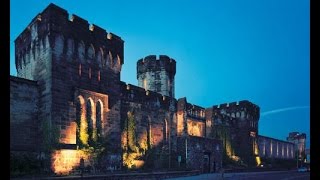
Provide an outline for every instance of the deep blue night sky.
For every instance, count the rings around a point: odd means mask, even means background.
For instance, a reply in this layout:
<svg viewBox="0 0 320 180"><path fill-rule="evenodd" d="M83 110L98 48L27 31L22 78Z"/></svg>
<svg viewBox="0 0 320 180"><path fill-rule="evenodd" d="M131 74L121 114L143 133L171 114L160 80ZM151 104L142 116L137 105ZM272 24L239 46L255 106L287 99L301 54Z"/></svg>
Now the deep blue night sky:
<svg viewBox="0 0 320 180"><path fill-rule="evenodd" d="M120 80L137 85L136 74L136 60L151 54L159 55L165 54L177 60L176 87L176 98L187 97L188 102L205 107L228 102L232 102L246 99L261 107L261 115L259 123L259 134L284 140L291 131L305 132L307 136L307 147L310 147L310 2L302 0L227 0L219 1L197 0L165 0L157 1L139 0L131 1L119 0L115 1L99 0L92 1L82 0L27 0L10 0L10 75L16 75L14 60L14 40L37 14L41 11L51 2L65 9L71 14L75 14L121 37L125 42L125 57Z"/></svg>

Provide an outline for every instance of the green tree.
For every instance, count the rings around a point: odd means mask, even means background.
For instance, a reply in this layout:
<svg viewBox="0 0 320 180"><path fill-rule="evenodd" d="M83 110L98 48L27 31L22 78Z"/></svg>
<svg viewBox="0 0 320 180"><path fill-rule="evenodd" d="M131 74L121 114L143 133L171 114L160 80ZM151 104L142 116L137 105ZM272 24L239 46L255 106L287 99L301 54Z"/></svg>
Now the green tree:
<svg viewBox="0 0 320 180"><path fill-rule="evenodd" d="M40 159L42 164L45 171L50 171L51 161L51 155L54 150L57 149L59 143L60 133L59 128L55 125L46 120L43 120L40 127L40 133L42 138L42 142L40 148Z"/></svg>

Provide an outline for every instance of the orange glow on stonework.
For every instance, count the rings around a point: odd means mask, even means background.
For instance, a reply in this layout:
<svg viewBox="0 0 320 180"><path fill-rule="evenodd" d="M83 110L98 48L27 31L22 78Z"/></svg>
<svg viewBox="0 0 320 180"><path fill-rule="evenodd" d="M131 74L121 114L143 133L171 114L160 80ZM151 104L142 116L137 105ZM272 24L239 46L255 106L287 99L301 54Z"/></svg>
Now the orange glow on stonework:
<svg viewBox="0 0 320 180"><path fill-rule="evenodd" d="M52 170L57 174L69 174L75 167L79 166L80 160L81 156L82 158L83 156L84 160L88 159L86 155L81 151L77 150L72 150L66 149L64 150L59 150L55 151L52 155Z"/></svg>
<svg viewBox="0 0 320 180"><path fill-rule="evenodd" d="M60 143L69 144L76 144L76 130L77 124L75 122L71 122L68 127L64 130L61 130L61 133L65 135L63 139L63 137L59 137L61 138L59 139Z"/></svg>

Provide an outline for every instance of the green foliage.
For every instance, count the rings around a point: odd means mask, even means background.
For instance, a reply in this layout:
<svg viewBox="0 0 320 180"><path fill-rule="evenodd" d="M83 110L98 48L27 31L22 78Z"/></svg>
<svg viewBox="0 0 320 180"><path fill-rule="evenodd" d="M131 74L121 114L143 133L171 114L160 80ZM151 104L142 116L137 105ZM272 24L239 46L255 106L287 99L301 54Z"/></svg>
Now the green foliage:
<svg viewBox="0 0 320 180"><path fill-rule="evenodd" d="M39 164L41 164L42 171L47 172L51 172L51 153L55 150L57 149L59 143L60 133L59 128L54 124L53 124L46 120L43 120L40 127L40 133L42 138L42 142L40 147L40 151L44 153L42 157L42 154L39 159Z"/></svg>
<svg viewBox="0 0 320 180"><path fill-rule="evenodd" d="M52 124L48 121L44 120L45 121L42 121L40 129L41 135L42 139L43 137L43 142L41 148L42 152L49 153L56 149L59 143L60 133L59 129L56 125Z"/></svg>
<svg viewBox="0 0 320 180"><path fill-rule="evenodd" d="M152 153L150 150L148 154L146 154L150 148L150 139L149 134L146 134L146 139L140 139L138 143L136 133L136 124L134 116L132 112L128 112L127 114L127 118L123 121L123 131L124 141L122 146L123 150L123 156L122 154L124 167L130 169L135 169L135 160L146 160L142 157L147 156L149 156L149 158Z"/></svg>
<svg viewBox="0 0 320 180"><path fill-rule="evenodd" d="M106 162L104 161L107 156L111 152L109 147L111 146L111 141L106 137L101 137L93 144L81 147L80 150L88 157L89 157L90 166L87 167L90 171L95 172L98 170L102 170L105 168Z"/></svg>
<svg viewBox="0 0 320 180"><path fill-rule="evenodd" d="M82 118L81 117L80 128L80 134L79 132L80 138L79 136L82 147L83 146L88 146L88 141L89 137L88 132L88 123L86 119Z"/></svg>
<svg viewBox="0 0 320 180"><path fill-rule="evenodd" d="M130 111L128 114L127 123L127 127L125 128L127 131L128 140L127 138L128 143L128 147L131 152L137 152L138 150L137 144L136 141L136 131L135 133L136 126L134 116Z"/></svg>

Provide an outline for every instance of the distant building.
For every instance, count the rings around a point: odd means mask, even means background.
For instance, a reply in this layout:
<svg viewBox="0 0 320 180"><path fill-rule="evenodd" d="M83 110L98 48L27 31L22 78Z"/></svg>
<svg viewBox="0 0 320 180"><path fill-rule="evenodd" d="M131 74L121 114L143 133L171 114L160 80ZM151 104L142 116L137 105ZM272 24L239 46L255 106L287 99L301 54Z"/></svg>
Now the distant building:
<svg viewBox="0 0 320 180"><path fill-rule="evenodd" d="M310 163L310 149L306 149L306 163Z"/></svg>
<svg viewBox="0 0 320 180"><path fill-rule="evenodd" d="M295 147L296 152L297 150L298 156L299 161L304 162L306 159L306 134L304 133L294 132L290 132L288 138L287 136L287 141L294 143L296 148Z"/></svg>

